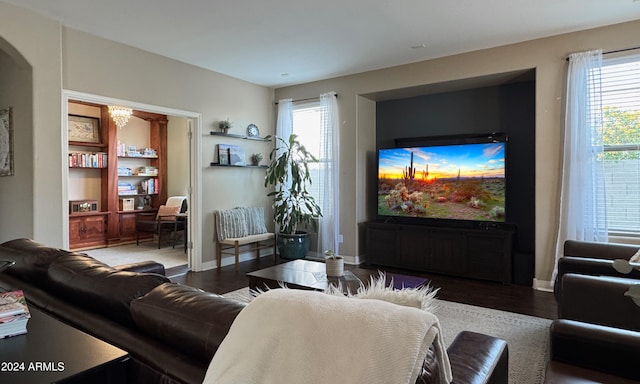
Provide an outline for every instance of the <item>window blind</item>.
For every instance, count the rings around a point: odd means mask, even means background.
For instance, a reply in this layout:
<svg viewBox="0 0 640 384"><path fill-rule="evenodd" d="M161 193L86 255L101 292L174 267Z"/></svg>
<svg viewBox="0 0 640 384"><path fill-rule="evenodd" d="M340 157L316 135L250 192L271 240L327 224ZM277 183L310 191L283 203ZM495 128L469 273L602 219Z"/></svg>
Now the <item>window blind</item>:
<svg viewBox="0 0 640 384"><path fill-rule="evenodd" d="M322 112L319 101L307 102L294 105L293 112L293 133L298 134L298 139L319 162L326 162L327 159L322 158L323 152L322 150L325 146L324 138L327 136L322 131ZM320 192L322 185L322 179L320 173L320 164L309 164L309 169L312 181L309 187L309 191L319 205L324 206L323 196Z"/></svg>
<svg viewBox="0 0 640 384"><path fill-rule="evenodd" d="M635 236L640 237L640 54L603 60L601 97L602 107L602 142L604 146L604 153L601 159L604 163L605 174L606 202L607 215L610 235Z"/></svg>

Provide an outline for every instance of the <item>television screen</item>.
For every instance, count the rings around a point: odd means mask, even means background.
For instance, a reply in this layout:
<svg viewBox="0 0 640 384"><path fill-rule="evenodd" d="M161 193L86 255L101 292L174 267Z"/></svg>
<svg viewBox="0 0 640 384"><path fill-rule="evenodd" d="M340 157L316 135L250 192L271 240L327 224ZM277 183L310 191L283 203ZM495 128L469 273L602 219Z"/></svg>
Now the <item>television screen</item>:
<svg viewBox="0 0 640 384"><path fill-rule="evenodd" d="M410 217L415 218L505 222L505 194L506 190L505 167L505 142L491 142L489 143L465 143L449 145L422 146L382 149L378 149L378 217Z"/></svg>

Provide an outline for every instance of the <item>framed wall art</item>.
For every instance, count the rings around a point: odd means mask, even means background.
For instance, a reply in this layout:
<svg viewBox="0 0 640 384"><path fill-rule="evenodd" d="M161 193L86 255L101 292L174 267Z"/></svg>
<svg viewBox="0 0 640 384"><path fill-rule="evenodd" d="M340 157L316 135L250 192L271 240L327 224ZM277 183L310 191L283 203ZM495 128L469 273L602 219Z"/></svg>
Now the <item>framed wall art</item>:
<svg viewBox="0 0 640 384"><path fill-rule="evenodd" d="M246 156L244 151L242 147L235 145L230 145L229 148L229 161L230 165L241 166L245 166L246 164Z"/></svg>
<svg viewBox="0 0 640 384"><path fill-rule="evenodd" d="M218 149L218 161L219 165L230 165L229 150L230 145L224 144L219 144L217 145Z"/></svg>
<svg viewBox="0 0 640 384"><path fill-rule="evenodd" d="M12 114L12 110L9 106L9 108L0 109L0 176L10 176L14 174L14 160L13 137Z"/></svg>
<svg viewBox="0 0 640 384"><path fill-rule="evenodd" d="M99 119L97 118L75 115L68 115L68 141L77 142L100 144L100 128Z"/></svg>

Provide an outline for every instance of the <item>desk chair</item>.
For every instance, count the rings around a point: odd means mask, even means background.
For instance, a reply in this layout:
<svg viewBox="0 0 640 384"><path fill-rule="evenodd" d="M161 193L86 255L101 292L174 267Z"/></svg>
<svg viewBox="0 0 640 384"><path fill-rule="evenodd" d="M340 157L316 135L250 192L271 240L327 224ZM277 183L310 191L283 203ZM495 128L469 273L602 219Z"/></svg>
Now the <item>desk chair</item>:
<svg viewBox="0 0 640 384"><path fill-rule="evenodd" d="M184 218L176 217L176 214L187 212L187 201L186 196L175 196L167 199L166 204L160 206L157 213L139 213L136 217L136 244L139 245L140 234L155 234L158 238L158 249L161 248L162 240L162 235L169 233L173 235L174 240L173 244L175 248L175 240L177 236L177 231L186 231L186 222Z"/></svg>

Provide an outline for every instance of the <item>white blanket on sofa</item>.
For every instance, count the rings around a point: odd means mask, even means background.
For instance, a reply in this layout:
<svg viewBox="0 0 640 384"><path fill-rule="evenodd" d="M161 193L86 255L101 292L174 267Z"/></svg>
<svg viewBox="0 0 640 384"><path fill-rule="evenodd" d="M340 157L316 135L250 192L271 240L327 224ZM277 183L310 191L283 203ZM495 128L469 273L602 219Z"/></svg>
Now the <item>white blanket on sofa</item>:
<svg viewBox="0 0 640 384"><path fill-rule="evenodd" d="M429 347L433 343L439 361L440 375L444 382L452 382L451 370L441 334L437 317L432 314L416 308L398 305L379 300L349 298L329 295L319 292L284 289L277 289L263 293L256 298L238 315L225 339L212 359L204 380L204 384L290 384L311 383L324 384L345 383L414 384L420 372Z"/></svg>

